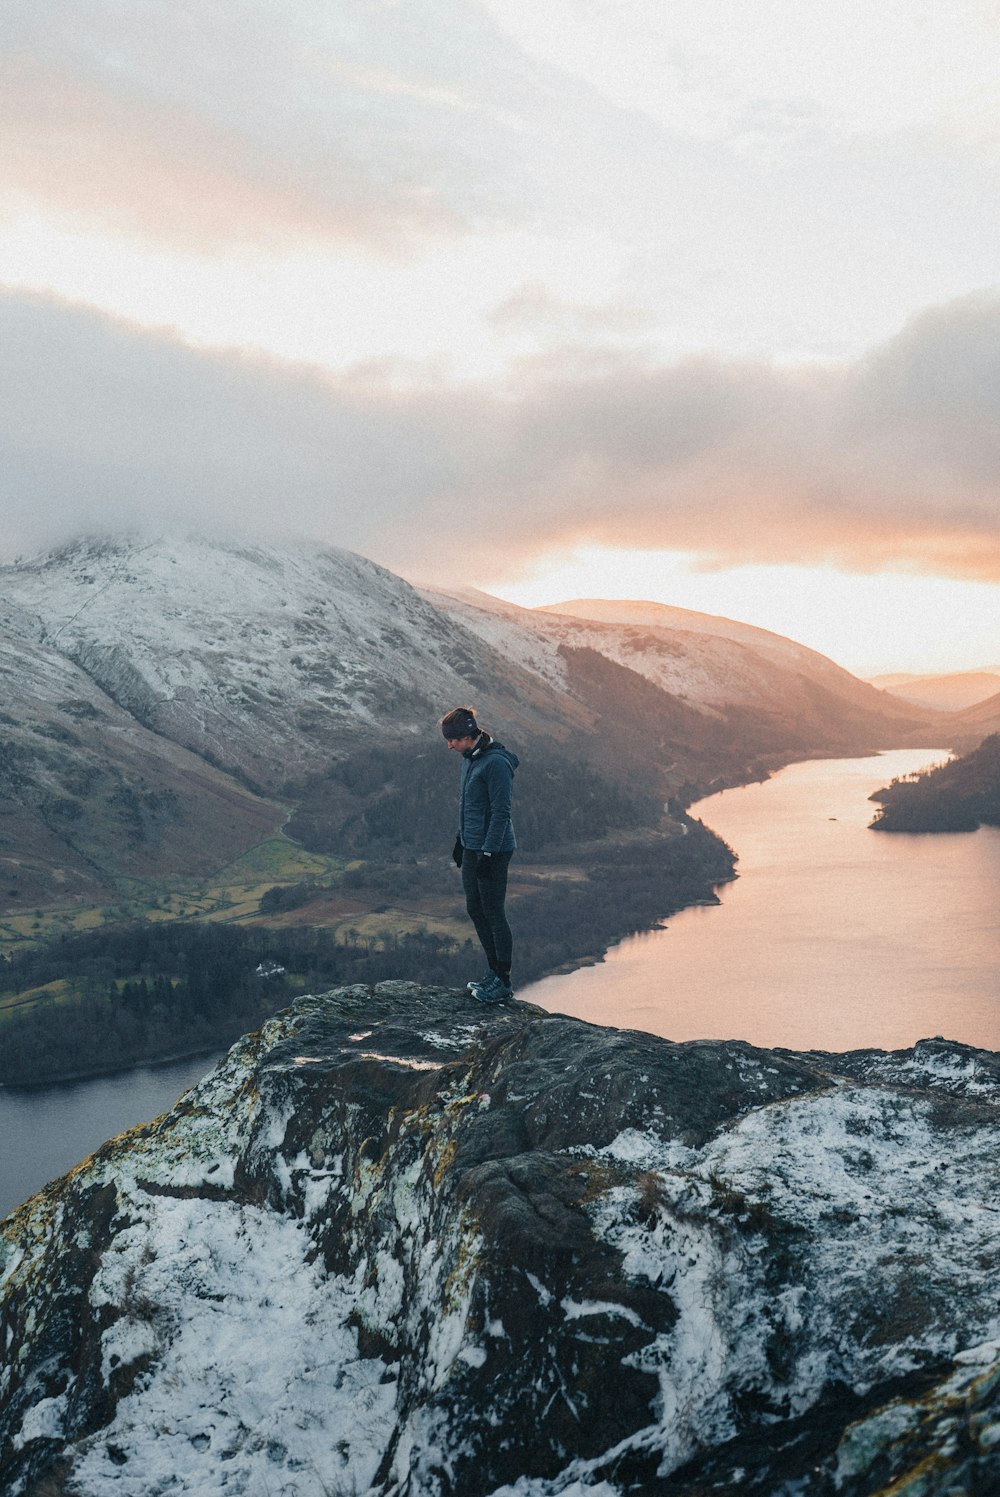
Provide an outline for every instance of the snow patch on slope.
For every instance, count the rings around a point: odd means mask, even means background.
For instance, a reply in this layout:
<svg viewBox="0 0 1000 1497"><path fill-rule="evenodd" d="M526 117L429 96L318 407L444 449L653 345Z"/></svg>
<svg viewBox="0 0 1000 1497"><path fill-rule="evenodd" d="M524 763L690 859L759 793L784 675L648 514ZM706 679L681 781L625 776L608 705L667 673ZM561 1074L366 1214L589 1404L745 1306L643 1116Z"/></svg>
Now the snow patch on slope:
<svg viewBox="0 0 1000 1497"><path fill-rule="evenodd" d="M62 650L140 720L200 751L232 743L234 763L248 744L252 766L283 759L287 771L305 767L315 753L308 736L384 722L390 708L405 728L407 704L415 699L447 700L464 694L455 630L404 581L358 555L303 545L254 547L191 539L135 543L82 543L33 562L0 569L0 585L18 616L33 615L35 630L49 648Z"/></svg>
<svg viewBox="0 0 1000 1497"><path fill-rule="evenodd" d="M203 1493L293 1491L305 1497L322 1497L343 1473L362 1491L370 1488L394 1429L395 1395L393 1368L359 1353L357 1332L350 1323L358 1286L322 1273L312 1258L304 1225L258 1208L222 1202L148 1197L132 1197L133 1223L116 1237L115 1254L106 1256L90 1292L94 1307L107 1306L118 1316L104 1335L105 1369L109 1380L117 1368L150 1362L135 1390L119 1402L113 1421L82 1447L73 1471L74 1489L83 1497L115 1491L125 1497L152 1497L178 1490Z"/></svg>

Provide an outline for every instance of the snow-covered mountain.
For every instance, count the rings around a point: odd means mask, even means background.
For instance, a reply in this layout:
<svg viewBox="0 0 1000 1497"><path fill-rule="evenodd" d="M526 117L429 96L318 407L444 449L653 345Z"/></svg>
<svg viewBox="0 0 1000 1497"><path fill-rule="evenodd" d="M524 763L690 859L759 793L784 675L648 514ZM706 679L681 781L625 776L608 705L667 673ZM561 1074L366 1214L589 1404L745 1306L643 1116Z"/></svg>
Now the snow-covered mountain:
<svg viewBox="0 0 1000 1497"><path fill-rule="evenodd" d="M0 688L4 705L0 712L0 903L21 911L51 900L93 902L110 896L114 875L185 874L192 877L209 872L279 828L286 814L280 806L252 793L194 753L148 729L97 686L91 676L59 649L41 642L38 621L0 599Z"/></svg>
<svg viewBox="0 0 1000 1497"><path fill-rule="evenodd" d="M310 546L245 547L203 538L150 542L86 541L0 571L0 594L34 619L39 643L65 654L143 724L268 786L330 761L348 742L392 731L412 734L480 683L520 720L547 716L533 686L430 605L402 579L353 553Z"/></svg>
<svg viewBox="0 0 1000 1497"><path fill-rule="evenodd" d="M565 648L594 650L707 715L718 717L733 708L784 717L790 727L822 736L824 716L827 732L837 730L829 720L830 707L839 702L841 714L863 714L892 723L913 725L914 715L818 652L768 631L726 619L654 603L589 600L529 610L468 590L451 595L428 592L425 596L495 648L559 685L567 685Z"/></svg>
<svg viewBox="0 0 1000 1497"><path fill-rule="evenodd" d="M721 616L648 601L632 600L577 599L543 607L538 611L596 622L665 629L675 632L688 632L728 639L748 646L757 653L782 665L807 670L841 669L818 653L790 639L765 629Z"/></svg>
<svg viewBox="0 0 1000 1497"><path fill-rule="evenodd" d="M917 1493L927 1497L1000 1490L1000 1320L996 1292L1000 1056L930 1040L907 1051L792 1054L731 1042L677 1044L518 1007L486 1015L458 993L389 982L300 1000L242 1043L166 1117L115 1140L0 1225L0 1486L7 1497L63 1491L78 1497L165 1497L166 1492L384 1497L588 1497Z"/></svg>
<svg viewBox="0 0 1000 1497"><path fill-rule="evenodd" d="M420 733L447 705L476 694L505 724L564 737L580 728L592 729L604 706L591 700L573 660L584 652L597 653L705 718L706 729L730 708L783 720L790 747L814 736L818 747L836 742L839 727L856 733L861 715L873 736L904 733L921 719L811 650L763 631L698 615L647 605L630 605L670 619L683 614L684 627L586 620L548 611L519 609L481 594L457 596L417 591L395 575L352 553L306 545L254 547L191 538L156 542L82 542L36 560L0 569L0 597L33 622L38 642L65 655L146 726L271 786L376 733ZM830 719L839 702L843 724Z"/></svg>
<svg viewBox="0 0 1000 1497"><path fill-rule="evenodd" d="M95 886L155 864L165 871L223 863L294 812L296 835L325 839L322 850L336 851L338 818L363 816L368 803L325 779L331 765L380 753L400 760L440 750L435 720L450 706L471 700L488 725L547 763L567 753L613 781L655 799L760 776L791 758L871 750L935 735L927 714L876 691L814 652L743 625L698 624L705 616L656 612L652 623L598 621L514 607L480 594L455 596L421 591L361 556L311 545L249 545L193 537L159 541L88 540L0 569L0 638L10 710L0 788L0 872L36 862L31 898Z"/></svg>

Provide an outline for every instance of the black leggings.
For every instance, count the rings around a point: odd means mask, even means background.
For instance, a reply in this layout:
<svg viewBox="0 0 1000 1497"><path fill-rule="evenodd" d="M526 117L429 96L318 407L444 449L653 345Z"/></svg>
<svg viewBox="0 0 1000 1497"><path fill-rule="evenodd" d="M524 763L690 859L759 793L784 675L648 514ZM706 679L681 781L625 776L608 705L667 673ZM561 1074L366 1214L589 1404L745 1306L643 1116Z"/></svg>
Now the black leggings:
<svg viewBox="0 0 1000 1497"><path fill-rule="evenodd" d="M465 850L461 870L467 908L491 970L509 974L512 954L512 933L505 914L505 903L508 869L512 854L508 851L491 855L491 876L481 880L477 875L478 853Z"/></svg>

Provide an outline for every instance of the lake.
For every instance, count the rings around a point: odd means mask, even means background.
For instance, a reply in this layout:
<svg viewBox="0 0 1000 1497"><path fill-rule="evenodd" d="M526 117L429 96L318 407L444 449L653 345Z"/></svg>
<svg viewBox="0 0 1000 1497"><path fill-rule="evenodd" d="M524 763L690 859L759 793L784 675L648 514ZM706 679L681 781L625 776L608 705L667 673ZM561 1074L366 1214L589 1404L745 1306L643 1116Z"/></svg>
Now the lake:
<svg viewBox="0 0 1000 1497"><path fill-rule="evenodd" d="M671 1039L740 1038L758 1045L804 1049L901 1048L934 1034L992 1049L1000 1048L1000 829L984 828L972 834L908 835L867 830L876 808L867 797L890 780L947 758L947 752L924 750L891 751L873 758L810 761L789 766L764 783L724 791L697 804L691 811L737 850L739 878L720 889L721 905L690 908L671 918L663 928L627 939L596 966L540 981L521 993L524 998L592 1022L643 1029Z"/></svg>
<svg viewBox="0 0 1000 1497"><path fill-rule="evenodd" d="M741 1038L758 1045L803 1049L900 1048L933 1034L1000 1050L1000 925L996 916L1000 878L1000 829L985 828L973 834L899 835L866 830L875 809L867 797L891 779L946 757L945 751L907 750L856 760L820 760L792 765L762 784L724 791L699 803L692 811L739 851L739 878L720 890L721 904L684 910L658 930L627 939L598 964L526 987L519 997L597 1023L643 1029L672 1039ZM21 1093L0 1092L0 1216L116 1132L157 1115L211 1067L213 1056Z"/></svg>

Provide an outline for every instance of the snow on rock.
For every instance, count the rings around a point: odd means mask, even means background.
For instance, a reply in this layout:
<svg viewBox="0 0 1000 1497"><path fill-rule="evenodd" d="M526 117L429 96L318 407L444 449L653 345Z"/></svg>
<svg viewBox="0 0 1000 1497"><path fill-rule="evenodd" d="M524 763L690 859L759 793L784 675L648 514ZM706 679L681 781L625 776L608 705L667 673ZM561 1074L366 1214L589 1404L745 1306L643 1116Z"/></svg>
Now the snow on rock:
<svg viewBox="0 0 1000 1497"><path fill-rule="evenodd" d="M155 1497L166 1492L421 1497L624 1497L628 1494L937 1494L1000 1490L1000 1190L1000 1057L937 1039L891 1055L765 1052L737 1042L675 1044L644 1034L601 1029L521 1004L484 1012L457 992L389 982L299 1000L241 1043L171 1113L116 1140L10 1216L0 1229L0 1483L6 1497L28 1497L48 1481L79 1497Z"/></svg>

